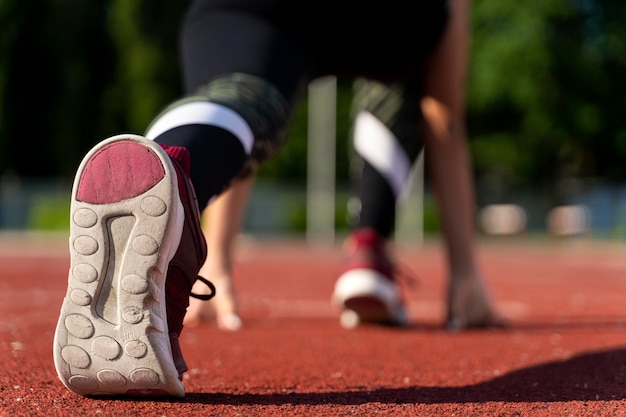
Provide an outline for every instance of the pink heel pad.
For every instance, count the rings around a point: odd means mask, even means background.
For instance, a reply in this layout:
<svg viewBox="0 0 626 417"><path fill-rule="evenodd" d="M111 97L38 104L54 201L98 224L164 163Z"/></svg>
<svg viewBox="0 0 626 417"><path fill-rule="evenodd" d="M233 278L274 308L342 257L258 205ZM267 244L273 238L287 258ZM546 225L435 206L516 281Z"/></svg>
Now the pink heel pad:
<svg viewBox="0 0 626 417"><path fill-rule="evenodd" d="M158 156L149 148L139 143L129 140L111 143L101 149L91 157L85 166L78 184L76 199L83 202L94 204L106 204L118 202L141 195L158 183L165 175L165 170Z"/></svg>

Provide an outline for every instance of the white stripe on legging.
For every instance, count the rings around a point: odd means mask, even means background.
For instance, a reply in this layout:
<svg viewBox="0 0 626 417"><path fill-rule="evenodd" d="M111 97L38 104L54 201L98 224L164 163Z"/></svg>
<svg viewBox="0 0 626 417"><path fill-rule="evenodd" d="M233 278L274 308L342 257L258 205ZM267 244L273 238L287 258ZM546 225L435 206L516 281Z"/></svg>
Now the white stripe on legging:
<svg viewBox="0 0 626 417"><path fill-rule="evenodd" d="M358 154L371 165L386 179L397 198L402 194L409 178L411 167L409 159L393 134L382 122L369 112L360 112L357 116L355 123L354 140L354 145Z"/></svg>
<svg viewBox="0 0 626 417"><path fill-rule="evenodd" d="M153 140L160 135L171 129L187 125L198 124L214 126L227 130L239 139L248 155L251 153L252 148L254 141L254 136L251 129L245 120L238 114L232 110L222 105L210 102L191 102L176 107L167 112L155 121L146 134L146 137Z"/></svg>

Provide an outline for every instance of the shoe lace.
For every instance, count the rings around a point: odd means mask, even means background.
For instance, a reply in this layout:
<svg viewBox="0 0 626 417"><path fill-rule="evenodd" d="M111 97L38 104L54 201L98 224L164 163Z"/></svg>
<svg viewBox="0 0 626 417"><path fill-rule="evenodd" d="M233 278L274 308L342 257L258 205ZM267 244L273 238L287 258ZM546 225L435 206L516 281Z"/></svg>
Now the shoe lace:
<svg viewBox="0 0 626 417"><path fill-rule="evenodd" d="M207 301L213 298L216 294L216 289L213 283L203 277L198 275L197 278L199 280L204 284L211 290L211 294L196 294L192 292L191 291L190 296L203 301Z"/></svg>

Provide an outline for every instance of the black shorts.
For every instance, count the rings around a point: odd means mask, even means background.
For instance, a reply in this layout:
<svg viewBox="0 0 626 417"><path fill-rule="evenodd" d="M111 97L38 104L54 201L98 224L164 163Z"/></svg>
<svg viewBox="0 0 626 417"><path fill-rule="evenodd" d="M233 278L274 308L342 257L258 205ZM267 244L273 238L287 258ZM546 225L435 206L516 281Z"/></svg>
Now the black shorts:
<svg viewBox="0 0 626 417"><path fill-rule="evenodd" d="M373 7L362 1L320 0L305 2L294 0L196 0L190 7L183 24L182 43L183 72L186 92L190 93L215 78L228 73L239 72L258 76L272 83L291 102L313 78L325 75L333 75L355 78L364 77L385 82L401 82L414 83L420 79L423 63L438 42L444 30L448 17L447 0L386 0Z"/></svg>

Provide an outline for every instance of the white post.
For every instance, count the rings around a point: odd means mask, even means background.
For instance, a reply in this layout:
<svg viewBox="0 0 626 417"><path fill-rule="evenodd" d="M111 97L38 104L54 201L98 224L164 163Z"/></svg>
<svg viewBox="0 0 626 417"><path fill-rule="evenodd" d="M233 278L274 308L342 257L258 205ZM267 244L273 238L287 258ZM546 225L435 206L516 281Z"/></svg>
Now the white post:
<svg viewBox="0 0 626 417"><path fill-rule="evenodd" d="M306 215L306 236L307 242L313 244L333 244L335 235L335 194L336 136L336 77L328 76L311 82L309 86L308 137L307 176Z"/></svg>
<svg viewBox="0 0 626 417"><path fill-rule="evenodd" d="M398 211L396 233L397 238L414 242L420 245L423 243L424 237L424 172L425 168L424 164L424 153L423 149L415 163L408 184L409 190L398 202Z"/></svg>

